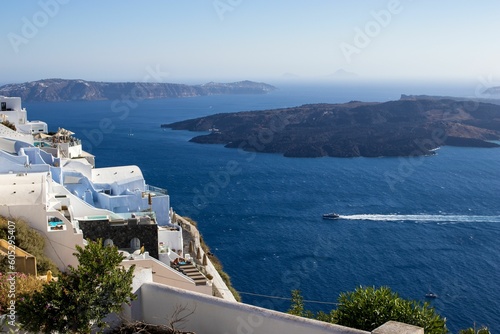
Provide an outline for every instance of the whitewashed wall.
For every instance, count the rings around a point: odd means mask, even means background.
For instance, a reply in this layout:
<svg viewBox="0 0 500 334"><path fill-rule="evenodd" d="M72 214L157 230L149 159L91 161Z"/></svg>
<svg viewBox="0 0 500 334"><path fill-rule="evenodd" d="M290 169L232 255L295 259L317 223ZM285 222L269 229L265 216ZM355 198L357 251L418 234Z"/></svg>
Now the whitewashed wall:
<svg viewBox="0 0 500 334"><path fill-rule="evenodd" d="M73 254L76 250L76 245L83 246L83 234L75 234L69 222L58 212L54 212L50 215L57 216L66 223L66 229L59 231L48 231L47 214L45 210L45 205L40 205L36 206L30 205L14 205L6 206L2 205L0 208L0 215L10 218L19 218L25 221L34 229L44 236L45 240L45 248L44 253L53 260L60 270L66 270L68 265L77 266L78 262L76 258ZM43 273L38 273L42 275Z"/></svg>
<svg viewBox="0 0 500 334"><path fill-rule="evenodd" d="M139 299L134 302L133 308L141 307L142 314L135 313L136 316L140 316L143 321L155 324L167 324L177 307L184 307L194 311L183 328L184 331L193 331L197 333L212 334L227 334L232 333L243 334L305 334L366 334L367 332L309 319L294 316L287 314L245 304L232 302L217 298L166 286L154 283L146 283L141 286Z"/></svg>

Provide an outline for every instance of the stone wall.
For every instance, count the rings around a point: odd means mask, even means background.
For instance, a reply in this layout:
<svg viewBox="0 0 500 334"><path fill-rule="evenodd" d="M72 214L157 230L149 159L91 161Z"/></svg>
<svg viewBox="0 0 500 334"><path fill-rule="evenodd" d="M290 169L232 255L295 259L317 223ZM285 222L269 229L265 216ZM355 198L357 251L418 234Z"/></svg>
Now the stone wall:
<svg viewBox="0 0 500 334"><path fill-rule="evenodd" d="M103 239L103 243L106 239L111 239L114 245L121 249L125 249L127 250L131 248L131 242L133 238L138 238L140 241L140 245L144 245L145 251L148 251L151 256L157 259L159 258L158 251L158 226L155 224L141 225L115 224L111 224L107 221L79 221L79 226L83 233L85 239L97 240L99 238Z"/></svg>

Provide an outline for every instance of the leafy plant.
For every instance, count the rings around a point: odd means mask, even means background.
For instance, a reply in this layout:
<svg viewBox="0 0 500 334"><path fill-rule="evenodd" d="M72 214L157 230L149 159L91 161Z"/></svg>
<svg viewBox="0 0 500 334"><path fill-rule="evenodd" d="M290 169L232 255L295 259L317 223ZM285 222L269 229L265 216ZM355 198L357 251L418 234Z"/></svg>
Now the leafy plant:
<svg viewBox="0 0 500 334"><path fill-rule="evenodd" d="M320 311L316 315L311 311L305 309L304 304L304 300L301 294L301 290L292 290L291 297L291 302L292 300L291 306L287 313L295 315L312 319L316 319L321 321L330 322L330 316Z"/></svg>
<svg viewBox="0 0 500 334"><path fill-rule="evenodd" d="M447 333L446 320L435 313L435 310L427 303L422 304L413 300L406 300L400 297L388 287L381 287L377 289L373 287L358 287L355 291L349 292L341 293L338 299L339 305L332 315L335 322L341 325L352 327L364 330L371 331L388 321L393 320L424 328L425 333L430 334L436 334Z"/></svg>
<svg viewBox="0 0 500 334"><path fill-rule="evenodd" d="M292 298L291 296L292 300L291 306L287 313L298 316L304 316L304 304L302 295L300 290L292 290L292 294L291 292Z"/></svg>
<svg viewBox="0 0 500 334"><path fill-rule="evenodd" d="M422 304L416 301L404 299L387 287L381 287L377 289L373 287L358 287L355 291L341 293L338 299L339 306L328 314L320 312L315 315L310 311L304 309L303 299L298 290L292 291L292 304L289 313L319 320L368 331L372 330L391 320L401 322L412 325L423 327L426 334L439 334L448 333L446 326L446 320L435 313L435 310L426 303Z"/></svg>
<svg viewBox="0 0 500 334"><path fill-rule="evenodd" d="M136 297L131 291L134 266L127 270L119 266L124 257L119 254L117 247L104 247L101 240L95 242L89 241L85 248L78 246L75 255L80 262L77 268L69 267L68 272L60 276L58 281L44 285L42 290L25 297L24 301L20 302L17 308L20 323L22 328L28 331L50 333L56 331L62 333L90 333L93 328L103 329L107 324L102 320L110 313L120 311L123 303L129 302Z"/></svg>

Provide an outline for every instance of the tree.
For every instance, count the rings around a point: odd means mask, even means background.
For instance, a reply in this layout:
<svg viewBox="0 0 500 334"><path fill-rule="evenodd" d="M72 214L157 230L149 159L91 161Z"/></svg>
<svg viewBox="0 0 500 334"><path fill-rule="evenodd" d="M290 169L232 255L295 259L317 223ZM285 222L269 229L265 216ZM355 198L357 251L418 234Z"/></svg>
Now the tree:
<svg viewBox="0 0 500 334"><path fill-rule="evenodd" d="M17 307L21 327L26 330L36 332L50 333L56 331L60 333L89 333L94 328L103 329L107 324L102 320L110 313L119 312L123 303L131 302L135 297L131 290L134 266L127 270L119 266L124 257L118 253L118 249L114 247L103 246L101 239L96 242L88 241L88 245L84 248L76 246L77 251L75 255L80 262L77 268L69 267L68 272L61 275L58 280L45 284L42 290L25 297L24 301L20 302Z"/></svg>
<svg viewBox="0 0 500 334"><path fill-rule="evenodd" d="M338 298L339 306L332 314L334 322L338 324L368 331L371 331L388 321L392 320L401 322L416 326L423 327L426 334L436 334L447 333L446 323L446 319L439 316L431 306L427 303L422 303L412 300L407 300L400 298L398 294L392 291L387 287L381 287L377 289L373 287L358 287L355 291L343 293Z"/></svg>
<svg viewBox="0 0 500 334"><path fill-rule="evenodd" d="M289 313L319 320L368 331L372 330L391 320L406 323L412 325L423 327L426 334L439 334L448 333L446 326L446 320L435 313L435 310L426 303L422 304L416 301L402 299L387 287L383 287L376 289L373 287L359 287L355 291L343 293L341 293L338 299L338 308L333 310L329 313L319 312L315 315L310 311L304 309L304 301L298 290L292 291L292 304Z"/></svg>
<svg viewBox="0 0 500 334"><path fill-rule="evenodd" d="M287 313L298 316L305 317L310 319L314 319L326 322L330 322L330 316L321 311L315 314L311 311L305 309L304 305L304 301L300 290L292 290L292 294L291 301L292 301L291 306Z"/></svg>
<svg viewBox="0 0 500 334"><path fill-rule="evenodd" d="M292 290L292 296L291 300L292 300L291 306L287 313L298 316L304 316L304 304L302 295L300 290Z"/></svg>

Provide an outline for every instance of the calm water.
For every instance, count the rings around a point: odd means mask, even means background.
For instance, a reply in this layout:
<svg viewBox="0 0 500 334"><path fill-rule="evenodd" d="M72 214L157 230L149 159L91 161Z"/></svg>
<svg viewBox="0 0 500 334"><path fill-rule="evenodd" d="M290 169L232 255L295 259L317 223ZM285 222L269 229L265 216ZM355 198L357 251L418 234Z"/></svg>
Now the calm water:
<svg viewBox="0 0 500 334"><path fill-rule="evenodd" d="M317 102L345 102L351 100L380 101L399 98L400 93L467 95L467 91L434 90L416 87L361 87L285 88L266 96L218 96L167 100L52 103L26 103L29 118L46 120L53 132L59 126L71 129L82 140L86 149L96 155L98 167L133 164L140 166L148 183L169 189L174 210L197 219L204 237L214 253L221 259L237 290L241 291L244 302L285 311L290 303L281 299L258 296L289 297L291 289L300 289L308 301L335 302L339 293L363 285L387 285L404 297L421 300L430 290L440 297L431 301L440 314L448 318L448 326L454 332L477 323L488 325L494 333L500 330L499 242L500 230L500 149L441 148L436 156L423 158L292 159L270 154L252 154L215 145L201 145L188 142L193 133L160 129L160 124L221 112L284 107ZM344 218L336 221L322 221L321 214L331 211L339 212ZM310 309L329 311L334 304L308 303Z"/></svg>

